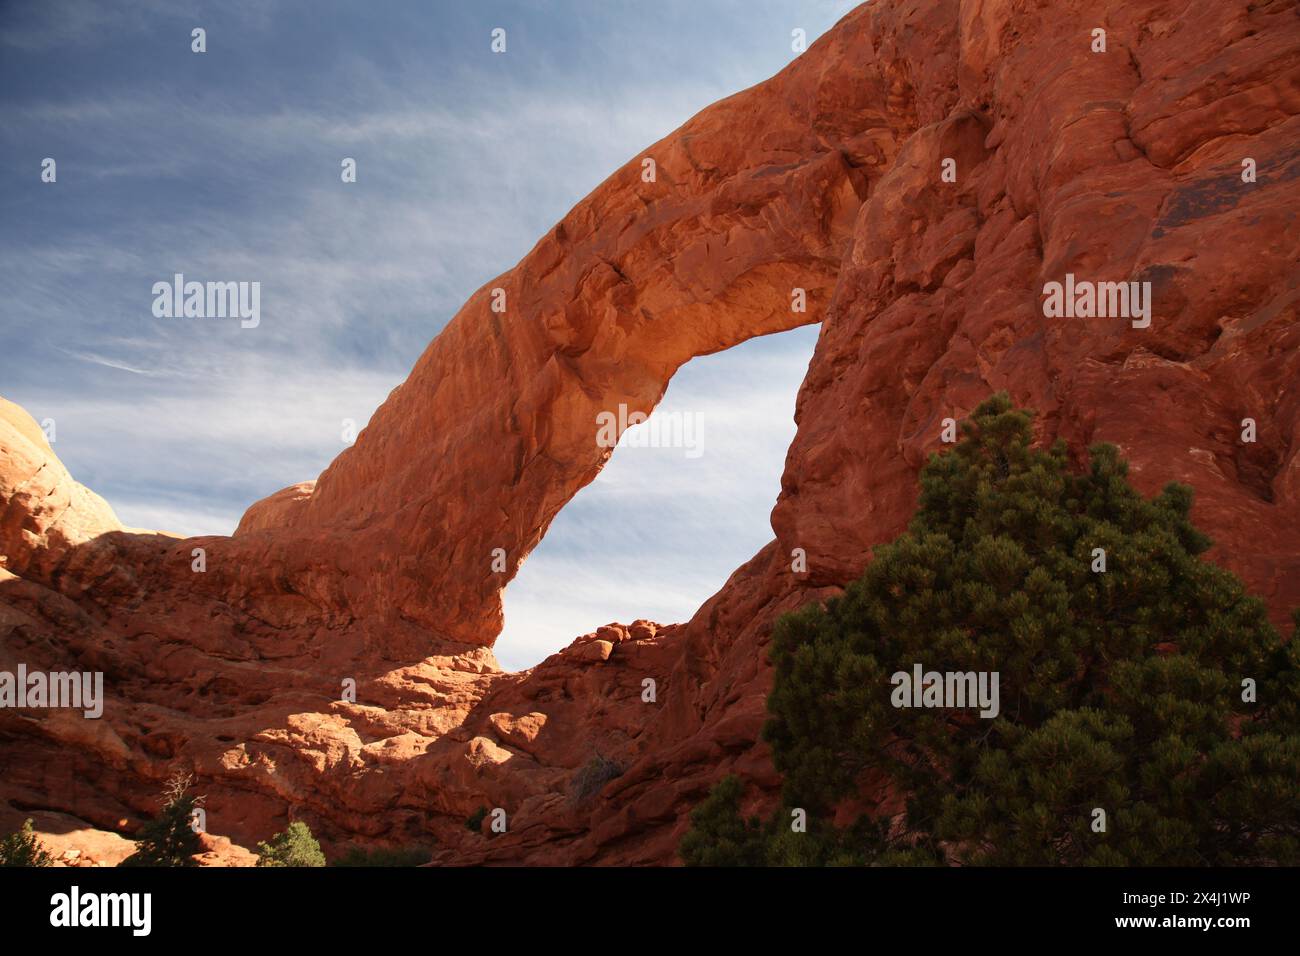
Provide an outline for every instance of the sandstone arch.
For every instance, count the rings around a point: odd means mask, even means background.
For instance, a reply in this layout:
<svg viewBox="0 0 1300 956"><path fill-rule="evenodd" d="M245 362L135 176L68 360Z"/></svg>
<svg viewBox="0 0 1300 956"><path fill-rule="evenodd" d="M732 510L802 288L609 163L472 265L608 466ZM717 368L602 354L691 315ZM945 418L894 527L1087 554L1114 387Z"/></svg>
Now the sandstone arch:
<svg viewBox="0 0 1300 956"><path fill-rule="evenodd" d="M350 614L407 616L437 635L470 644L491 644L500 628L500 592L563 504L594 477L606 457L594 441L596 416L621 404L648 414L678 367L693 357L722 350L757 335L820 321L872 169L886 166L897 132L879 105L886 95L883 77L870 77L853 89L809 57L769 82L718 104L642 153L657 160L656 182L642 182L640 154L579 203L516 267L481 288L430 345L407 379L375 413L363 435L322 474L310 496L276 496L249 509L235 538L263 538L259 546L278 551L277 540L346 535L350 544L334 549L335 568L300 572L304 589L333 602L311 578L324 572L360 581L345 597ZM864 60L871 52L863 30L844 30L823 44L847 59ZM505 548L511 569L505 576L490 571L492 549ZM807 289L807 313L790 311L793 288ZM506 313L491 311L491 290L505 289ZM740 127L760 130L757 139L734 135Z"/></svg>

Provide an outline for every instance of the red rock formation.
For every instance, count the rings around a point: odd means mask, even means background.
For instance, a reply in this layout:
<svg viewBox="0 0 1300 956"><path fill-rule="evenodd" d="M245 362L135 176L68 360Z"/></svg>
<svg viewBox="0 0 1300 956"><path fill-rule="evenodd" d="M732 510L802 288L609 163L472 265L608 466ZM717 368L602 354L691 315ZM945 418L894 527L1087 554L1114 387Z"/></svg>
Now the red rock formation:
<svg viewBox="0 0 1300 956"><path fill-rule="evenodd" d="M1197 488L1194 520L1217 540L1213 554L1266 598L1278 624L1300 600L1300 417L1299 398L1300 24L1295 3L1222 0L1030 5L1003 0L879 0L856 10L776 78L709 108L642 154L656 161L657 180L643 183L638 155L584 200L516 267L472 296L350 448L319 477L253 505L232 538L177 539L122 530L104 503L74 483L21 411L0 407L0 664L103 669L111 699L101 722L50 712L0 712L0 795L14 807L68 811L103 828L150 810L157 785L178 762L198 772L212 830L249 845L301 816L331 845L437 843L436 862L671 863L690 808L721 774L741 772L759 802L779 785L758 737L767 686L766 644L775 615L831 593L861 572L872 546L899 533L915 504L917 468L939 444L941 425L999 388L1040 411L1038 433L1082 451L1097 439L1120 444L1144 492L1177 478ZM609 453L595 444L595 414L619 407L649 412L682 362L761 334L820 320L823 331L797 406L798 427L772 521L776 537L683 626L605 627L524 674L501 673L489 649L500 628L500 592L560 508L597 473ZM1043 286L1069 273L1090 281L1151 282L1152 320L1044 317ZM578 793L574 778L599 755L623 769L592 796ZM508 833L490 837L462 825L479 805L507 811ZM791 312L793 288L807 289L808 312ZM1240 441L1243 418L1257 422L1258 442ZM356 704L340 700L343 679L356 680ZM807 551L807 573L792 572L793 549ZM493 548L505 549L508 571L492 571ZM192 572L193 549L205 548L207 571ZM1094 28L1106 30L1106 52L1092 52ZM505 312L492 312L493 289L505 290Z"/></svg>

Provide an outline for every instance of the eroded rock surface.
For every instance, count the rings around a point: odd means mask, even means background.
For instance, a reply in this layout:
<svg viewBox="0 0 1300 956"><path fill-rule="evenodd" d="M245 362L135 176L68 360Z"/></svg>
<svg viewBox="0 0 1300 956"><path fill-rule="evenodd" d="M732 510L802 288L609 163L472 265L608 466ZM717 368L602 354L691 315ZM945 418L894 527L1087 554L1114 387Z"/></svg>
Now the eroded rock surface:
<svg viewBox="0 0 1300 956"><path fill-rule="evenodd" d="M916 503L916 474L943 427L999 388L1036 410L1040 438L1064 438L1079 456L1093 440L1120 444L1143 492L1180 479L1196 487L1195 521L1217 541L1211 556L1240 574L1281 624L1300 601L1300 347L1300 188L1300 20L1295 3L1209 0L1027 4L1002 0L877 0L856 10L775 78L712 106L616 172L548 233L519 265L472 296L350 447L320 476L252 505L233 538L180 539L122 528L104 501L74 482L22 410L0 404L0 665L104 670L110 699L99 722L51 711L0 711L0 796L13 808L68 812L103 829L127 830L153 808L159 784L178 764L197 773L211 830L248 846L302 817L327 845L431 845L435 863L671 863L690 808L722 774L740 772L760 804L780 785L759 739L769 678L765 647L776 615L832 593L862 571L873 546L899 533ZM595 442L598 412L653 409L675 370L688 359L810 321L823 327L797 406L798 427L772 520L775 537L683 626L609 625L520 675L501 672L490 649L500 628L500 592L561 507L597 473L609 454ZM1069 274L1094 282L1150 282L1152 319L1044 317L1042 287ZM505 809L508 833L464 826L479 807ZM574 783L598 759L618 769L592 793ZM808 312L791 311L793 289L807 290ZM642 157L656 160L656 182L641 181ZM1106 30L1107 52L1092 52L1094 28ZM794 548L807 552L807 572L791 570ZM494 548L506 551L508 572L492 571ZM1243 419L1254 420L1259 440L1242 442ZM193 549L205 549L207 571L192 571ZM492 312L493 289L505 290L505 313Z"/></svg>

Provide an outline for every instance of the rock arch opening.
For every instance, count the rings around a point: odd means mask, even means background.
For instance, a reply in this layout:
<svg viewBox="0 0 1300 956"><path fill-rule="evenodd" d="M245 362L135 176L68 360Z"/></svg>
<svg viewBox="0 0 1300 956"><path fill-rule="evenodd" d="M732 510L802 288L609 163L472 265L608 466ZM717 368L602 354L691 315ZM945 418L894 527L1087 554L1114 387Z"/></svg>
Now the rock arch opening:
<svg viewBox="0 0 1300 956"><path fill-rule="evenodd" d="M795 432L793 408L821 327L814 325L752 339L729 349L691 360L676 373L659 405L645 422L630 428L597 478L564 506L504 592L504 627L493 648L503 668L516 671L532 666L603 624L646 618L669 624L686 620L740 566L773 537L768 518L778 495L786 453Z"/></svg>

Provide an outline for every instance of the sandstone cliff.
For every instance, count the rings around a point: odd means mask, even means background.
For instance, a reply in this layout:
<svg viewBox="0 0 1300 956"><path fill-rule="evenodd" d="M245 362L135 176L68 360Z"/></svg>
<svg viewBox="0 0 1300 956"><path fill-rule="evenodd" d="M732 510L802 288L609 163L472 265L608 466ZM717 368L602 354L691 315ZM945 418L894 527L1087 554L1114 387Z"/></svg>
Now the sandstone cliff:
<svg viewBox="0 0 1300 956"><path fill-rule="evenodd" d="M1118 443L1147 494L1176 478L1196 487L1195 521L1217 541L1212 554L1267 600L1279 625L1300 601L1300 322L1300 188L1300 18L1294 0L1177 0L1026 3L1009 0L876 0L857 9L775 78L712 106L636 156L580 203L517 265L467 301L351 446L319 477L252 505L233 538L179 539L122 528L104 501L74 482L22 410L0 405L0 665L104 670L110 700L99 722L52 712L0 711L0 797L14 811L62 811L109 830L152 811L159 782L179 763L198 774L211 830L248 845L299 817L330 843L437 844L436 862L672 863L687 812L721 774L742 773L758 801L779 785L758 737L767 685L766 640L777 614L832 593L862 570L873 546L899 533L914 507L918 466L939 444L941 426L999 388L1040 413L1035 428L1081 452L1094 440ZM681 364L760 334L822 322L772 523L775 538L685 624L609 626L523 674L502 673L493 656L503 588L557 513L609 457L593 440L596 413L619 407L650 411ZM1139 329L1127 318L1044 318L1042 287L1070 273L1096 281L1151 283L1152 323ZM479 805L506 809L510 831L490 839L463 825ZM590 795L574 780L598 756L622 771ZM808 312L791 312L793 288L807 290ZM343 679L356 680L356 703L340 701ZM656 160L656 182L641 181L642 158ZM1256 422L1258 442L1240 441L1245 418ZM492 289L505 290L506 312L491 311ZM205 549L207 571L191 571L193 549ZM793 549L807 552L807 572L792 571ZM508 572L493 572L495 548L506 551ZM1106 52L1093 52L1095 28L1106 30Z"/></svg>

